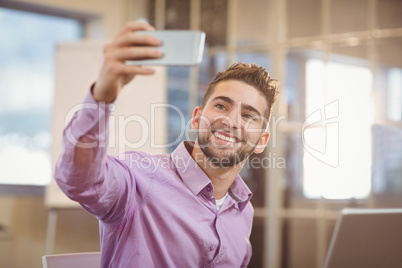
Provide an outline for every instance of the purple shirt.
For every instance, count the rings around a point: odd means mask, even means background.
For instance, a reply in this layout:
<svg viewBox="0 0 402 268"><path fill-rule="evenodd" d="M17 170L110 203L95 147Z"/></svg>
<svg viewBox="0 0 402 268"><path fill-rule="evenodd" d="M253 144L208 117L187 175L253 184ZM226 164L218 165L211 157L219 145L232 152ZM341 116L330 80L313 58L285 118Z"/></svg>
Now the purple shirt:
<svg viewBox="0 0 402 268"><path fill-rule="evenodd" d="M100 223L101 267L246 267L251 257L251 246L249 240L252 225L253 209L249 201L252 194L240 176L236 177L221 208L217 210L213 192L213 185L208 177L191 157L192 142L181 143L172 154L151 155L138 151L127 152L118 158L106 155L106 148L98 144L107 144L108 135L99 131L100 121L108 123L109 111L100 105L88 94L84 102L92 108L82 109L76 113L64 132L63 143L63 152L56 166L55 178L59 186L68 197L80 203L83 208L98 218ZM76 146L80 141L91 148L82 149Z"/></svg>

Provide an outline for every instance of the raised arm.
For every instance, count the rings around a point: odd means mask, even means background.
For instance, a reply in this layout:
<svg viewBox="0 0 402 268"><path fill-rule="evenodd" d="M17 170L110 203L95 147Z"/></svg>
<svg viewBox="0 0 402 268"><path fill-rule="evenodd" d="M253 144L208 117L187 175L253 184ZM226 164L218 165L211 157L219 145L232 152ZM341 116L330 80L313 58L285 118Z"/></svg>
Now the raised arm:
<svg viewBox="0 0 402 268"><path fill-rule="evenodd" d="M157 58L161 56L156 47L159 45L159 41L150 36L137 33L138 30L153 30L153 27L145 23L129 22L124 28L113 40L104 47L104 62L98 78L94 86L85 98L83 108L78 111L64 130L63 143L63 151L56 166L55 175L56 181L65 194L71 199L80 203L85 209L105 222L113 222L118 219L124 214L127 207L127 202L135 201L131 200L138 189L134 176L126 165L113 157L107 156L108 133L109 103L113 101L126 84L130 82L136 75L146 75L153 74L153 70L137 66L129 66L125 64L125 60L146 59Z"/></svg>

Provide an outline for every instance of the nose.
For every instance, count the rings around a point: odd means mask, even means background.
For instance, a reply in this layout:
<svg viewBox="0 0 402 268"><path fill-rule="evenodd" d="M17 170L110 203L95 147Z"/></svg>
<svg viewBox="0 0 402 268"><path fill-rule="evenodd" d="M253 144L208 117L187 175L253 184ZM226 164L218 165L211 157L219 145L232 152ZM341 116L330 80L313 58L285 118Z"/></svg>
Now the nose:
<svg viewBox="0 0 402 268"><path fill-rule="evenodd" d="M227 113L227 115L222 121L224 125L228 127L233 128L239 129L240 128L242 123L241 116L241 112L240 108L236 107L233 107L229 113Z"/></svg>

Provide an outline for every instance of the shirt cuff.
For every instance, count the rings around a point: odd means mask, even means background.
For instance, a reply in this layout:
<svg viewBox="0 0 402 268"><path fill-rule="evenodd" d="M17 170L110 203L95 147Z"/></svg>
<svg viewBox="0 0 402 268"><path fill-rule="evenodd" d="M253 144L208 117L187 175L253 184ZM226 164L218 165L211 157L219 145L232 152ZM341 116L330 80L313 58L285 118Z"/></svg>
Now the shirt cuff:
<svg viewBox="0 0 402 268"><path fill-rule="evenodd" d="M115 110L115 106L114 102L110 103L101 102L97 102L92 95L93 84L88 92L81 105L77 106L77 111L71 122L70 129L66 134L70 141L76 146L85 147L90 146L87 148L102 146L100 147L106 146L109 127L109 117L111 112ZM83 144L82 138L92 140L91 142L84 142Z"/></svg>

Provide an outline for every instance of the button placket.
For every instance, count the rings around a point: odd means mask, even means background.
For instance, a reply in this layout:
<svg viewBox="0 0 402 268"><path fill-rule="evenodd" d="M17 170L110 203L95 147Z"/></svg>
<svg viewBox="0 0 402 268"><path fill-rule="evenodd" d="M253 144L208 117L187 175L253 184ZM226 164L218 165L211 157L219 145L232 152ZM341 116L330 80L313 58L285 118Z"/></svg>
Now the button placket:
<svg viewBox="0 0 402 268"><path fill-rule="evenodd" d="M214 264L220 260L222 253L222 238L219 229L220 229L219 226L218 222L220 222L220 218L219 215L216 215L215 223L215 227L216 233L218 237L219 243L216 247L214 245L215 255L215 256L212 262Z"/></svg>

